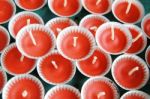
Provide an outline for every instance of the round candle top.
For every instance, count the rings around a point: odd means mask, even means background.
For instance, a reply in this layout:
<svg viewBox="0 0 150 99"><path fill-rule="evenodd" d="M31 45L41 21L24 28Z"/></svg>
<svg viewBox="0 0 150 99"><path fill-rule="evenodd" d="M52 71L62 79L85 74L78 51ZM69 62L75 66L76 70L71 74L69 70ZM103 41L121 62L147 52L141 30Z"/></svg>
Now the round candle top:
<svg viewBox="0 0 150 99"><path fill-rule="evenodd" d="M8 45L10 41L10 37L8 32L4 27L0 26L0 54L4 49L7 45Z"/></svg>
<svg viewBox="0 0 150 99"><path fill-rule="evenodd" d="M132 43L132 37L130 32L126 27L119 23L115 22L107 22L100 26L96 32L96 41L99 47L106 52L112 54L117 55L115 54L120 54L126 51L127 50L128 50Z"/></svg>
<svg viewBox="0 0 150 99"><path fill-rule="evenodd" d="M97 47L94 48L94 53L87 59L80 61L77 62L77 66L81 73L88 77L101 76L107 74L109 71L111 66L112 60L110 55L102 51Z"/></svg>
<svg viewBox="0 0 150 99"><path fill-rule="evenodd" d="M75 73L76 69L73 63L74 62L70 62L72 61L66 59L58 53L59 52L55 50L44 57L40 59L39 60L37 64L38 64L37 66L37 70L41 78L46 82L50 84L56 85L57 84L63 84L69 82L73 77Z"/></svg>
<svg viewBox="0 0 150 99"><path fill-rule="evenodd" d="M140 1L136 0L115 0L112 6L112 11L115 17L120 21L124 23L129 23L134 24L140 22L143 17L145 13L144 8Z"/></svg>
<svg viewBox="0 0 150 99"><path fill-rule="evenodd" d="M84 8L89 12L95 14L106 14L111 11L111 6L113 1L111 0L81 0Z"/></svg>
<svg viewBox="0 0 150 99"><path fill-rule="evenodd" d="M16 38L16 41L17 47L19 50L23 55L33 59L36 59L46 55L49 52L54 49L55 45L55 37L52 32L43 25L35 24L31 25L25 27L20 30Z"/></svg>
<svg viewBox="0 0 150 99"><path fill-rule="evenodd" d="M88 15L83 18L80 22L79 26L83 27L87 29L95 36L97 30L99 26L100 26L105 23L109 21L106 17L100 15L96 15L90 14L92 15Z"/></svg>
<svg viewBox="0 0 150 99"><path fill-rule="evenodd" d="M149 78L149 71L147 66L145 62L140 57L133 55L122 55L115 59L115 60L112 65L112 75L117 84L124 89L127 90L139 89L143 87L147 82Z"/></svg>
<svg viewBox="0 0 150 99"><path fill-rule="evenodd" d="M57 37L60 32L64 29L70 26L76 26L77 24L72 20L68 18L60 17L56 17L58 18L54 18L47 22L46 26L53 31L54 35Z"/></svg>
<svg viewBox="0 0 150 99"><path fill-rule="evenodd" d="M21 29L25 26L29 25L29 24L44 24L43 20L42 19L39 15L33 12L24 11L19 13L18 13L14 16L12 18L9 23L8 27L11 35L12 35L13 38L16 38L16 36ZM30 23L28 24L28 22L27 24L28 20L30 20Z"/></svg>
<svg viewBox="0 0 150 99"><path fill-rule="evenodd" d="M84 99L118 99L119 97L118 89L114 83L109 79L105 77L93 77L95 78L91 78L86 81L83 86L81 90L81 98Z"/></svg>
<svg viewBox="0 0 150 99"><path fill-rule="evenodd" d="M13 1L14 0L0 0L0 24L3 24L9 21L10 18L14 15L16 11L16 7Z"/></svg>
<svg viewBox="0 0 150 99"><path fill-rule="evenodd" d="M0 94L2 92L3 88L7 81L7 76L3 69L0 68Z"/></svg>
<svg viewBox="0 0 150 99"><path fill-rule="evenodd" d="M78 91L79 90L69 85L59 85L57 86L56 86L49 90L45 96L45 98L43 99L80 99L80 92Z"/></svg>
<svg viewBox="0 0 150 99"><path fill-rule="evenodd" d="M31 75L22 75L14 77L13 78L9 80L7 84L5 86L3 90L3 91L2 95L3 99L12 99L12 96L15 99L34 99L36 96L36 99L43 99L44 97L44 88L41 82L35 77Z"/></svg>
<svg viewBox="0 0 150 99"><path fill-rule="evenodd" d="M38 10L44 6L47 2L47 0L15 0L16 3L19 8L20 6L20 8L25 10L32 11Z"/></svg>
<svg viewBox="0 0 150 99"><path fill-rule="evenodd" d="M132 90L132 91L127 92L119 99L149 99L150 97L147 93L140 91L136 90Z"/></svg>
<svg viewBox="0 0 150 99"><path fill-rule="evenodd" d="M145 16L144 17L141 23L141 26L143 30L149 39L150 39L150 14L148 14Z"/></svg>
<svg viewBox="0 0 150 99"><path fill-rule="evenodd" d="M92 34L86 29L81 27L76 26L72 26L70 27L69 27L65 29L58 35L57 40L57 46L58 50L61 54L63 56L68 59L73 60L83 60L91 56L89 55L92 55L93 51L94 51L93 48L95 45L94 38Z"/></svg>
<svg viewBox="0 0 150 99"><path fill-rule="evenodd" d="M144 33L138 26L134 25L128 25L130 24L126 25L125 25L130 31L131 34L133 39L132 40L132 44L130 48L126 51L126 53L133 54L138 54L142 52L145 48L147 44L147 39Z"/></svg>
<svg viewBox="0 0 150 99"><path fill-rule="evenodd" d="M15 43L12 43L12 44L5 48L1 56L1 62L2 66L5 70L7 72L12 75L25 74L30 73L34 69L36 65L36 61L32 59L30 59L22 55L18 50Z"/></svg>
<svg viewBox="0 0 150 99"><path fill-rule="evenodd" d="M149 46L146 51L145 55L145 59L149 67L150 67L150 46Z"/></svg>
<svg viewBox="0 0 150 99"><path fill-rule="evenodd" d="M80 0L48 0L48 5L51 11L58 16L69 17L73 16L80 12L80 11L82 7Z"/></svg>

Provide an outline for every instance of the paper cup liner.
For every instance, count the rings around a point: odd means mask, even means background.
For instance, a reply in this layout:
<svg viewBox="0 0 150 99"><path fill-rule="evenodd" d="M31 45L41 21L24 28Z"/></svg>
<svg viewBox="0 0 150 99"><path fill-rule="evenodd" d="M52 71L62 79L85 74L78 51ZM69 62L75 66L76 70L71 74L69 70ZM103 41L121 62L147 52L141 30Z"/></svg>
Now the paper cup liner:
<svg viewBox="0 0 150 99"><path fill-rule="evenodd" d="M67 28L66 28L62 31L60 33L57 38L57 43L56 41L57 45L57 48L60 54L64 57L70 60L74 61L78 61L86 59L91 56L94 51L94 49L93 49L95 45L95 43L93 35L90 33L92 32L90 32L86 29L81 27L75 26L71 26ZM89 41L90 47L91 47L89 51L88 50L88 54L83 56L84 55L80 56L80 58L74 58L66 55L62 49L61 46L62 43L63 45L63 39L65 39L65 37L73 33L74 34L75 32L75 35L80 34L83 36L85 36ZM69 52L69 49L68 50Z"/></svg>
<svg viewBox="0 0 150 99"><path fill-rule="evenodd" d="M145 55L145 59L148 66L150 69L150 62L148 58L150 53L150 46L148 46L148 48L146 50Z"/></svg>
<svg viewBox="0 0 150 99"><path fill-rule="evenodd" d="M14 70L18 71L16 70L20 70L20 69L19 67L13 67L14 65L19 66L16 64L20 62L17 61L20 61L20 57L19 60L17 57L19 53L20 55L20 52L19 52L15 43L13 43L11 44L5 48L2 54L1 55L1 61L2 67L5 71L11 75L16 76L16 75L27 74L31 73L35 68L36 66L36 60L34 60L34 64L31 64L33 65L29 68L27 69L29 70L23 71L21 70L21 71L17 73L9 69L10 68L12 67L17 69ZM12 52L14 49L17 53L18 54L14 53L15 54L11 55L12 58L16 58L16 60L12 61L9 60L10 56L9 59L7 55L10 54L11 50ZM26 62L30 60L30 61L32 60L26 57L24 57L24 62L27 58L28 60ZM10 63L5 62L7 61L10 61ZM22 69L25 69L25 67L24 67L21 68ZM11 63L11 65L7 65L10 64ZM21 64L18 65L21 66ZM22 65L24 64L23 62ZM12 63L13 61L13 65Z"/></svg>
<svg viewBox="0 0 150 99"><path fill-rule="evenodd" d="M26 25L21 25L25 23L24 22L23 23L19 21L21 21L23 19L23 21L24 21L25 18L27 18L31 20L34 19L34 21L38 21L38 23L35 22L30 24L43 24L44 26L44 22L42 18L37 14L33 12L25 11L18 13L12 17L10 21L9 20L8 28L11 35L15 40L16 37L15 32L14 27L15 29L15 25L20 26L20 31L21 29L21 28L25 27L27 24L27 23L26 21Z"/></svg>
<svg viewBox="0 0 150 99"><path fill-rule="evenodd" d="M2 93L3 88L7 82L7 76L5 71L0 67L0 76L2 76L2 78L0 78L1 79L0 86L0 93Z"/></svg>
<svg viewBox="0 0 150 99"><path fill-rule="evenodd" d="M131 47L132 43L132 37L130 31L124 26L123 25L123 24L116 22L108 22L103 24L98 28L98 30L96 32L96 37L95 35L96 41L96 42L99 48L103 50L105 52L110 54L115 55L121 54L125 52ZM111 52L102 47L100 43L99 42L99 38L101 34L102 36L103 31L105 31L107 29L111 28L112 25L114 28L115 29L119 29L123 34L124 32L125 37L126 35L126 39L127 43L125 47L124 45L124 49L123 49L119 52L120 51L116 52Z"/></svg>
<svg viewBox="0 0 150 99"><path fill-rule="evenodd" d="M40 90L38 91L40 92L36 92L36 95L38 95L40 96L35 98L39 99L43 99L44 97L44 88L42 84L39 79L38 80L35 76L29 75L19 75L21 76L16 76L9 80L7 84L5 86L3 90L2 97L4 99L9 99L11 96L8 94L12 94L11 90L12 91L13 89L13 98L14 97L22 97L26 96L25 97L29 95L27 94L31 94L30 97L34 97L35 99L34 95L35 96L35 91ZM23 85L22 86L19 90L19 88L21 85L19 85L24 83L28 83ZM32 89L37 89L35 90L34 91L34 93L31 93L31 91ZM33 88L28 88L32 86L33 86L34 84L34 87ZM19 91L14 91L17 90ZM23 92L18 92L21 91ZM37 94L38 93L40 94ZM20 95L17 95L18 94Z"/></svg>
<svg viewBox="0 0 150 99"><path fill-rule="evenodd" d="M78 61L77 60L76 65L78 69L84 76L89 77L102 76L106 75L110 70L112 62L112 59L110 55L104 52L96 46L95 48L94 46L94 52L96 51L100 51L98 52L104 54L105 58L106 56L107 62L107 68L105 68L105 70L101 73L96 75L92 75L87 73L82 69L81 70L80 63L81 62L88 61L86 60ZM87 67L88 69L88 65L87 63ZM93 71L91 70L91 72L95 72ZM90 58L89 56L88 60ZM92 55L91 57L93 57ZM101 60L103 60L102 58ZM95 53L93 53L93 54L94 54Z"/></svg>
<svg viewBox="0 0 150 99"><path fill-rule="evenodd" d="M135 55L134 55L124 54L126 55L122 55L116 58L114 61L112 65L111 73L112 73L113 78L118 85L122 88L126 90L136 90L141 88L145 86L149 79L149 70L146 63L145 64L144 60L139 57ZM115 73L115 68L118 68L116 66L120 61L121 63L123 59L131 60L135 62L139 63L140 67L142 67L143 72L144 70L144 74L145 78L144 76L142 83L139 85L135 87L135 84L134 87L131 88L130 86L130 88L125 86L120 83L120 81L118 81L116 77L114 76L116 76ZM117 75L119 75L118 73Z"/></svg>
<svg viewBox="0 0 150 99"><path fill-rule="evenodd" d="M37 24L33 24L28 26L27 26L21 29L17 35L16 40L16 44L19 51L25 56L32 59L36 59L40 58L44 56L50 52L55 48L55 39L56 39L53 33L43 25ZM30 55L24 51L23 47L22 46L22 40L24 36L29 32L27 31L39 31L43 33L44 36L44 34L48 36L49 36L49 37L51 40L50 44L51 42L51 48L49 48L49 51L45 52L44 53L46 54L36 56L34 55Z"/></svg>
<svg viewBox="0 0 150 99"><path fill-rule="evenodd" d="M56 55L60 55L61 56L57 50L55 50L51 52L44 57L39 59L37 63L37 70L39 75L46 83L54 85L58 85L67 83L72 80L72 79L74 76L76 71L76 67L74 63L75 62L70 61L72 66L72 72L69 77L65 80L58 82L50 81L50 79L46 77L47 76L43 74L42 67L43 61L45 64L44 60L46 60L53 55L53 56ZM49 72L50 74L48 75L51 75L51 72ZM64 60L62 63L65 62ZM57 80L57 77L53 77L56 78ZM62 72L62 67L61 70ZM64 71L63 73L65 73Z"/></svg>
<svg viewBox="0 0 150 99"><path fill-rule="evenodd" d="M132 4L136 6L138 9L139 7L140 15L140 16L138 20L134 22L130 22L130 23L131 24L135 24L140 22L144 16L145 12L144 8L140 1L139 0L136 0L132 1ZM123 23L129 23L129 22L124 22L126 21L122 20L119 18L118 17L115 13L115 10L118 5L123 2L127 2L130 0L115 0L112 5L112 12L113 14L117 20ZM130 16L133 17L135 16Z"/></svg>
<svg viewBox="0 0 150 99"><path fill-rule="evenodd" d="M69 91L77 97L77 99L81 99L80 96L81 98L80 93L81 92L77 91L79 90L69 85L58 85L54 87L47 92L44 99L52 99L53 96L59 92L60 93L61 93L62 97L60 98L64 99L63 98L67 99L71 99L73 97L66 96L68 97L63 97L63 95L67 95L68 94L64 94L60 92L61 91L68 91L69 93ZM73 98L75 99L75 97Z"/></svg>
<svg viewBox="0 0 150 99"><path fill-rule="evenodd" d="M22 9L28 11L34 11L38 10L42 8L46 5L47 1L48 0L43 0L43 3L37 7L35 8L27 8L20 4L20 0L14 0L17 6ZM33 2L31 1L28 2L29 5L29 2ZM38 1L36 0L35 0L34 1Z"/></svg>
<svg viewBox="0 0 150 99"><path fill-rule="evenodd" d="M119 92L119 91L117 87L113 81L108 78L102 76L100 77L94 77L87 80L83 85L81 91L81 99L86 99L87 91L91 91L94 89L87 90L89 85L90 86L93 84L100 82L104 83L105 85L111 88L113 92L113 96L115 96L113 98L111 97L113 99L119 99L119 95L120 97ZM104 91L102 89L99 91ZM98 85L101 86L101 84ZM106 95L108 93L107 91Z"/></svg>

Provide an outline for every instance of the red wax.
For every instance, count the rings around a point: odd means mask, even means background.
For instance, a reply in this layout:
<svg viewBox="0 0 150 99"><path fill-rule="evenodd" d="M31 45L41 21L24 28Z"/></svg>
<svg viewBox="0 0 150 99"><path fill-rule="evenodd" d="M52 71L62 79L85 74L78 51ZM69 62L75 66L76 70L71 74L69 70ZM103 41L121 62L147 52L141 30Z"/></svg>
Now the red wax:
<svg viewBox="0 0 150 99"><path fill-rule="evenodd" d="M99 48L95 49L94 54L93 52L92 56L85 60L81 61L78 62L78 65L81 71L82 72L86 75L91 76L99 76L104 74L109 70L111 62L110 56L107 54L103 52L99 49L97 49ZM93 65L94 56L95 57L97 57L97 59Z"/></svg>
<svg viewBox="0 0 150 99"><path fill-rule="evenodd" d="M38 68L39 70L37 71L40 71L43 78L49 83L57 84L58 83L63 83L67 81L71 78L74 73L72 72L74 72L73 67L74 69L73 64L72 62L68 60L63 57L57 52L58 53L52 53L46 57L41 60ZM53 60L56 64L58 68L56 69L52 63Z"/></svg>
<svg viewBox="0 0 150 99"><path fill-rule="evenodd" d="M0 70L0 92L1 92L6 82L6 78L4 74L4 71Z"/></svg>
<svg viewBox="0 0 150 99"><path fill-rule="evenodd" d="M146 19L148 20L143 23L143 27L144 31L149 38L150 36L150 18L148 19Z"/></svg>
<svg viewBox="0 0 150 99"><path fill-rule="evenodd" d="M132 94L134 95L125 96L127 97L124 99L147 99L141 96L137 95Z"/></svg>
<svg viewBox="0 0 150 99"><path fill-rule="evenodd" d="M12 44L10 45L6 48L2 54L3 67L8 71L8 73L15 75L19 74L23 74L31 72L31 71L35 66L36 61L32 59L30 59L26 57L24 57L24 59L22 61L20 60L22 55L21 54L18 50L15 44Z"/></svg>
<svg viewBox="0 0 150 99"><path fill-rule="evenodd" d="M17 1L22 8L32 10L39 8L44 4L45 0L19 0Z"/></svg>
<svg viewBox="0 0 150 99"><path fill-rule="evenodd" d="M67 2L65 7L64 4L65 0L49 0L49 2L50 10L51 10L56 14L60 16L71 16L75 14L79 11L81 6L80 1L81 0L66 0Z"/></svg>
<svg viewBox="0 0 150 99"><path fill-rule="evenodd" d="M102 14L107 13L111 6L111 3L110 5L111 0L101 0L99 4L96 4L98 0L82 0L84 6L89 12L94 13Z"/></svg>
<svg viewBox="0 0 150 99"><path fill-rule="evenodd" d="M10 2L12 1L6 0L0 0L0 23L3 23L7 21L12 17L14 10L13 6Z"/></svg>
<svg viewBox="0 0 150 99"><path fill-rule="evenodd" d="M149 67L150 67L150 47L148 47L145 54L145 58Z"/></svg>

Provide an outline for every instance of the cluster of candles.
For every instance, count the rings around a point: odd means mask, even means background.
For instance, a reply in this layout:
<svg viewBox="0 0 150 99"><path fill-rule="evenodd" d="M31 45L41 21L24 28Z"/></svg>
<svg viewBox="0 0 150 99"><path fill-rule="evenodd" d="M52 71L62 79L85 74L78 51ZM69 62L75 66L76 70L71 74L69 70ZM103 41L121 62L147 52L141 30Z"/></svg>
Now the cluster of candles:
<svg viewBox="0 0 150 99"><path fill-rule="evenodd" d="M1 57L0 80L0 91L3 99L20 99L120 99L150 99L150 96L146 93L138 90L146 85L149 79L150 55L150 45L145 52L145 60L136 55L142 53L147 46L147 38L150 39L150 13L145 16L145 11L143 6L140 1L136 0L63 0L0 0L0 25L9 22L8 26L8 30L1 26L0 27L0 49ZM77 88L67 84L65 84L72 80L76 72L76 67L83 75L90 78L82 85L81 93ZM42 18L37 14L31 11L39 10L47 4L50 10L59 17L51 19L45 24ZM40 80L36 77L30 74L35 68L36 68L39 75L42 80L51 85L57 85L52 88L45 94L44 87ZM86 16L80 21L79 25L69 17L77 15L81 11L82 7L91 14ZM119 22L111 22L104 15L110 12L110 10ZM116 84L122 88L129 91L121 96L119 95L119 91ZM110 70L114 81L110 78L104 77ZM20 8L27 11L23 11L16 14L16 5ZM10 44L10 38L9 33L16 40ZM14 77L7 80L6 72ZM111 56L111 55L119 55L113 62ZM134 24L141 22L141 28Z"/></svg>

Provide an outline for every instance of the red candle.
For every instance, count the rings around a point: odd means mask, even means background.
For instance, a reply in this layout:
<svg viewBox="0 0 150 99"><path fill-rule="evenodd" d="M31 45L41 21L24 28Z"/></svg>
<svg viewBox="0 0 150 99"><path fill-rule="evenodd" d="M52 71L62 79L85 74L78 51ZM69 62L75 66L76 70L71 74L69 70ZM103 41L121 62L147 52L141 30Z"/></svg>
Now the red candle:
<svg viewBox="0 0 150 99"><path fill-rule="evenodd" d="M132 91L127 92L119 99L149 99L150 97L147 93L140 91L136 90L132 90Z"/></svg>
<svg viewBox="0 0 150 99"><path fill-rule="evenodd" d="M5 85L7 81L7 76L3 69L0 68L0 94L2 92L3 88Z"/></svg>
<svg viewBox="0 0 150 99"><path fill-rule="evenodd" d="M20 30L16 38L16 41L17 47L22 54L27 57L34 59L40 58L40 57L44 56L52 50L54 49L55 45L55 38L51 31L44 26L42 25L35 24L27 26Z"/></svg>
<svg viewBox="0 0 150 99"><path fill-rule="evenodd" d="M92 34L87 30L84 28L76 26L72 26L70 27L69 27L65 29L58 35L57 40L57 46L58 50L61 54L63 56L68 59L73 60L83 60L89 57L90 57L90 56L93 52L93 48L95 45L94 38Z"/></svg>
<svg viewBox="0 0 150 99"><path fill-rule="evenodd" d="M105 77L93 77L95 78L91 78L86 81L83 86L81 90L81 98L84 99L119 99L119 95L118 90L115 84L109 79Z"/></svg>
<svg viewBox="0 0 150 99"><path fill-rule="evenodd" d="M126 51L127 50L128 50L132 43L132 37L130 32L126 27L119 23L115 22L107 22L100 26L96 32L96 41L99 47L106 52L112 54L117 55L115 54L120 54Z"/></svg>
<svg viewBox="0 0 150 99"><path fill-rule="evenodd" d="M46 94L44 99L81 99L80 96L80 92L78 91L79 90L69 85L59 85L57 86L56 86L49 90Z"/></svg>
<svg viewBox="0 0 150 99"><path fill-rule="evenodd" d="M1 56L1 62L2 66L5 70L7 72L12 75L26 74L32 72L36 65L36 61L32 59L30 59L22 55L18 50L15 43L12 43L12 44L5 48Z"/></svg>
<svg viewBox="0 0 150 99"><path fill-rule="evenodd" d="M145 11L144 13L144 8L140 1L136 0L115 0L112 6L112 11L115 17L120 21L124 23L128 23L135 24L139 22L143 18Z"/></svg>
<svg viewBox="0 0 150 99"><path fill-rule="evenodd" d="M126 53L131 54L138 54L142 52L145 48L147 44L147 39L144 33L138 26L134 25L125 25L130 31L131 34L133 39L132 40L132 44L130 48L126 51Z"/></svg>
<svg viewBox="0 0 150 99"><path fill-rule="evenodd" d="M106 14L111 11L111 6L113 1L111 0L81 0L84 8L89 12L91 13L98 14Z"/></svg>
<svg viewBox="0 0 150 99"><path fill-rule="evenodd" d="M47 22L46 25L49 29L51 29L56 37L57 37L60 32L64 29L70 26L76 26L77 24L72 20L68 18L58 17L56 18L54 18Z"/></svg>
<svg viewBox="0 0 150 99"><path fill-rule="evenodd" d="M143 19L141 23L141 27L145 33L148 38L150 39L150 14L147 14Z"/></svg>
<svg viewBox="0 0 150 99"><path fill-rule="evenodd" d="M142 88L147 82L149 78L149 70L145 62L140 57L133 55L123 55L119 56L113 63L112 68L112 75L117 84L122 88L126 90L133 90Z"/></svg>
<svg viewBox="0 0 150 99"><path fill-rule="evenodd" d="M35 77L31 75L21 75L19 76L13 77L13 78L8 81L8 82L5 86L3 90L2 97L4 99L12 99L12 96L15 99L36 99L34 98L39 99L43 99L44 97L44 88L42 84L39 79L38 79Z"/></svg>
<svg viewBox="0 0 150 99"><path fill-rule="evenodd" d="M80 0L48 0L48 4L49 8L52 12L58 16L69 17L73 16L79 13L82 7Z"/></svg>
<svg viewBox="0 0 150 99"><path fill-rule="evenodd" d="M32 11L38 10L44 6L47 2L47 0L15 0L16 3L19 8L20 6L20 8L25 10Z"/></svg>
<svg viewBox="0 0 150 99"><path fill-rule="evenodd" d="M10 33L13 38L16 38L16 36L20 30L24 27L28 25L27 22L29 20L30 20L30 24L44 24L43 20L42 19L38 14L31 12L24 11L22 12L21 12L15 15L10 21L8 26Z"/></svg>
<svg viewBox="0 0 150 99"><path fill-rule="evenodd" d="M39 60L37 64L38 64L37 66L37 70L41 78L46 82L50 84L56 85L59 84L63 84L69 82L73 77L75 73L76 69L76 66L75 68L74 63L69 60L66 59L58 53L59 52L55 50L44 57L40 59Z"/></svg>
<svg viewBox="0 0 150 99"><path fill-rule="evenodd" d="M14 0L0 0L0 24L3 24L9 21L11 17L15 14L16 10L16 7L13 1Z"/></svg>
<svg viewBox="0 0 150 99"><path fill-rule="evenodd" d="M107 74L109 71L111 66L112 60L110 55L104 52L97 47L94 48L94 53L87 59L80 61L77 62L77 66L81 73L86 76L88 77L101 76Z"/></svg>
<svg viewBox="0 0 150 99"><path fill-rule="evenodd" d="M145 59L147 63L147 64L150 68L150 46L149 46L146 51L145 55Z"/></svg>
<svg viewBox="0 0 150 99"><path fill-rule="evenodd" d="M8 45L10 41L10 37L8 32L4 27L0 26L0 54L4 49L7 45Z"/></svg>
<svg viewBox="0 0 150 99"><path fill-rule="evenodd" d="M96 15L90 14L92 15L88 15L83 18L80 22L79 26L83 27L89 30L93 35L94 37L95 35L97 30L99 26L100 26L105 23L109 21L106 17L100 15Z"/></svg>

